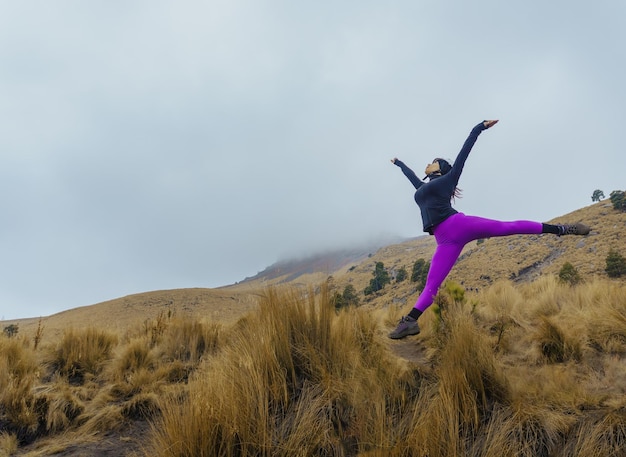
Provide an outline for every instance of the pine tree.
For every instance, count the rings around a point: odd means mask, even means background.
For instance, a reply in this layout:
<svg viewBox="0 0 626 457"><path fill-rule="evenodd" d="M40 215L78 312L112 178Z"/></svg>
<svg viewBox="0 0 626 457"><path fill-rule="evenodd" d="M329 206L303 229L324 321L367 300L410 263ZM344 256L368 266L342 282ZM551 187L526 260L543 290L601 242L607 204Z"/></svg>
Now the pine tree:
<svg viewBox="0 0 626 457"><path fill-rule="evenodd" d="M375 269L373 274L374 278L370 280L369 285L365 288L364 293L366 295L376 292L384 288L386 284L390 283L391 280L389 274L385 269L383 262L376 262Z"/></svg>

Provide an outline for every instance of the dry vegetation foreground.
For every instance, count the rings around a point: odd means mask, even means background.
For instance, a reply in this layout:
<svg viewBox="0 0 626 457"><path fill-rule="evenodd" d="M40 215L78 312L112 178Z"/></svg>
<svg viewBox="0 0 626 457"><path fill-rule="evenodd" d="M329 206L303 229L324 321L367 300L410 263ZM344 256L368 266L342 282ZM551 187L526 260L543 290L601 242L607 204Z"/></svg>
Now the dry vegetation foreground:
<svg viewBox="0 0 626 457"><path fill-rule="evenodd" d="M626 456L626 284L598 279L575 286L561 284L549 276L529 284L498 283L469 299L451 282L423 318L423 334L400 342L390 342L385 336L403 310L394 305L385 307L362 306L336 312L328 291L302 293L292 289L268 289L259 300L258 307L230 326L160 314L147 323L123 334L95 328L67 330L55 340L35 347L31 335L0 339L0 455L57 456L109 455L152 456L534 456Z"/></svg>

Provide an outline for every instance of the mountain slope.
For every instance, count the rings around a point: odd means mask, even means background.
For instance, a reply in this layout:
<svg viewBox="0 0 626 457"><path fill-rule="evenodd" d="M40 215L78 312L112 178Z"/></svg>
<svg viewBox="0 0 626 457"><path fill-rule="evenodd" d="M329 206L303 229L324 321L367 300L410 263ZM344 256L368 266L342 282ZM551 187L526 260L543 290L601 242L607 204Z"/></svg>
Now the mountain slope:
<svg viewBox="0 0 626 457"><path fill-rule="evenodd" d="M501 280L511 280L516 282L531 281L542 275L557 275L564 263L569 262L576 268L582 277L588 279L594 276L606 277L605 269L607 253L613 248L626 257L626 213L615 211L610 203L600 202L547 222L560 223L582 221L591 226L592 230L588 236L567 236L559 237L550 234L510 236L469 243L447 278L463 285L468 290L480 289ZM355 269L338 271L333 276L335 285L340 292L350 283L363 298L362 292L372 278L376 262L382 262L393 278L398 270L404 267L410 275L414 261L419 259L430 260L436 246L434 237L426 236L402 243L381 248L376 254L362 262ZM407 281L397 283L393 283L374 296L368 296L367 301L376 306L383 306L392 303L408 303L414 301L419 293L416 284Z"/></svg>
<svg viewBox="0 0 626 457"><path fill-rule="evenodd" d="M227 323L233 322L255 306L258 297L268 285L315 286L332 277L334 287L340 291L349 283L354 286L361 299L365 298L362 293L372 277L376 262L382 262L393 278L398 270L403 267L410 273L414 262L421 258L429 261L436 247L433 236L421 236L400 243L390 244L372 253L368 248L331 252L297 260L279 262L253 277L236 284L215 289L186 289L146 292L62 312L42 319L45 338L51 338L67 327L97 326L122 331L132 326L136 327L164 312L185 315ZM587 237L543 235L495 238L469 244L448 277L470 289L483 288L498 280L529 281L542 275L557 274L564 263L571 262L583 277L604 276L605 260L610 249L614 249L626 256L626 213L615 211L609 202L600 202L555 219L551 222L567 222L584 221L592 227L592 232ZM373 305L393 303L403 304L412 301L419 292L414 283L393 283L378 294L367 298ZM35 334L39 319L25 319L16 321L4 321L3 326L17 322L20 326L20 334Z"/></svg>

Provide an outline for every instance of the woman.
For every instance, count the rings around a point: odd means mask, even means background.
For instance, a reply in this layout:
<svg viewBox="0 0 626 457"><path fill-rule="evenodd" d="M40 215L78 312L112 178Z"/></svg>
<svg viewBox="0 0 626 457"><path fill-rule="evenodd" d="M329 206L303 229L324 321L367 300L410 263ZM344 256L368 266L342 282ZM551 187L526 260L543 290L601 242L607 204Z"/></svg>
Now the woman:
<svg viewBox="0 0 626 457"><path fill-rule="evenodd" d="M427 182L420 180L410 168L396 158L390 160L400 168L416 189L414 198L420 209L423 222L424 231L435 236L437 246L433 255L425 286L413 308L407 316L402 317L397 327L389 336L393 340L420 333L417 321L421 315L433 302L439 288L457 260L464 246L471 241L485 238L518 234L529 234L552 233L556 235L587 235L591 229L580 223L569 225L552 225L529 221L502 222L478 217L468 216L452 208L451 199L460 194L457 186L464 164L472 148L481 132L494 126L499 120L486 120L474 127L459 153L453 165L440 158L436 158L425 170Z"/></svg>

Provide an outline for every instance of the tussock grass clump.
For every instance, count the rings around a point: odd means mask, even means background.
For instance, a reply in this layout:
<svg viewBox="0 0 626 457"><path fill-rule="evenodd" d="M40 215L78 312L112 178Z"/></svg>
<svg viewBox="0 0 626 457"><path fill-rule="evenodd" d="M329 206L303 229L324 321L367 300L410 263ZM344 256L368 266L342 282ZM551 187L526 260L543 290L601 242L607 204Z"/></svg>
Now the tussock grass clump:
<svg viewBox="0 0 626 457"><path fill-rule="evenodd" d="M160 334L159 340L156 344L150 334L132 338L118 349L104 370L103 377L112 383L109 393L120 399L127 399L139 393L159 392L165 384L182 382L186 382L189 376L197 367L203 357L214 352L218 346L218 337L221 326L217 324L208 324L190 319L170 319Z"/></svg>
<svg viewBox="0 0 626 457"><path fill-rule="evenodd" d="M0 425L4 431L15 435L19 441L30 441L35 437L39 426L39 418L38 407L33 389L39 377L39 366L34 351L28 346L27 342L14 338L9 338L0 335Z"/></svg>
<svg viewBox="0 0 626 457"><path fill-rule="evenodd" d="M0 457L9 457L14 454L18 447L18 441L16 435L4 432L0 432Z"/></svg>
<svg viewBox="0 0 626 457"><path fill-rule="evenodd" d="M560 455L564 457L574 457L578 456L593 457L620 456L626 455L626 409L620 409L602 410L596 411L581 417L576 425L572 430Z"/></svg>
<svg viewBox="0 0 626 457"><path fill-rule="evenodd" d="M582 342L573 335L567 333L558 325L548 318L542 317L537 332L536 340L541 354L548 363L562 363L568 361L580 361L582 357Z"/></svg>
<svg viewBox="0 0 626 457"><path fill-rule="evenodd" d="M523 297L525 312L528 317L547 317L555 315L562 311L564 304L570 302L571 293L574 289L561 283L554 276L545 276L533 282L524 284L518 288Z"/></svg>
<svg viewBox="0 0 626 457"><path fill-rule="evenodd" d="M139 372L146 371L152 371L157 367L158 360L155 352L145 338L139 338L130 341L120 349L118 354L109 364L106 375L109 380L116 382L132 382Z"/></svg>
<svg viewBox="0 0 626 457"><path fill-rule="evenodd" d="M109 360L113 349L117 343L117 336L108 332L98 330L93 328L79 330L69 329L63 335L60 341L52 351L50 356L53 369L63 376L67 377L72 383L79 384L83 383L88 375L97 375L101 370L105 362Z"/></svg>
<svg viewBox="0 0 626 457"><path fill-rule="evenodd" d="M591 343L595 348L607 353L621 355L626 355L626 297L622 296L592 310L590 314L589 336Z"/></svg>
<svg viewBox="0 0 626 457"><path fill-rule="evenodd" d="M524 403L517 403L512 405L499 405L494 411L474 442L470 451L467 455L474 457L548 457L554 455L556 450L560 448L563 435L568 431L575 419L570 415L564 414L560 411L542 408Z"/></svg>
<svg viewBox="0 0 626 457"><path fill-rule="evenodd" d="M511 319L518 321L524 321L523 315L525 311L525 302L524 297L519 289L514 287L512 283L507 281L499 281L484 291L480 296L482 303L487 303L491 306L481 306L477 311L479 316L484 319L491 320Z"/></svg>
<svg viewBox="0 0 626 457"><path fill-rule="evenodd" d="M374 447L393 447L399 434L393 431L409 404L406 387L410 385L417 391L420 382L402 371L380 342L376 322L359 310L337 314L325 290L317 299L311 292L305 295L290 291L279 293L275 290L268 290L260 302L259 311L240 321L229 337L229 342L190 382L189 393L181 402L177 397L163 403L163 419L155 427L150 454L164 456L225 456L244 455L273 456L312 455L353 455Z"/></svg>
<svg viewBox="0 0 626 457"><path fill-rule="evenodd" d="M76 394L68 384L61 380L52 388L50 388L38 395L38 403L42 406L41 411L45 421L46 432L51 433L61 432L69 428L73 421L83 413L85 409L85 404Z"/></svg>
<svg viewBox="0 0 626 457"><path fill-rule="evenodd" d="M162 341L159 345L165 356L170 360L177 360L188 363L197 364L205 354L212 354L218 347L218 342L221 329L221 325L216 323L205 323L200 321L187 319L174 319L168 327L163 336Z"/></svg>

